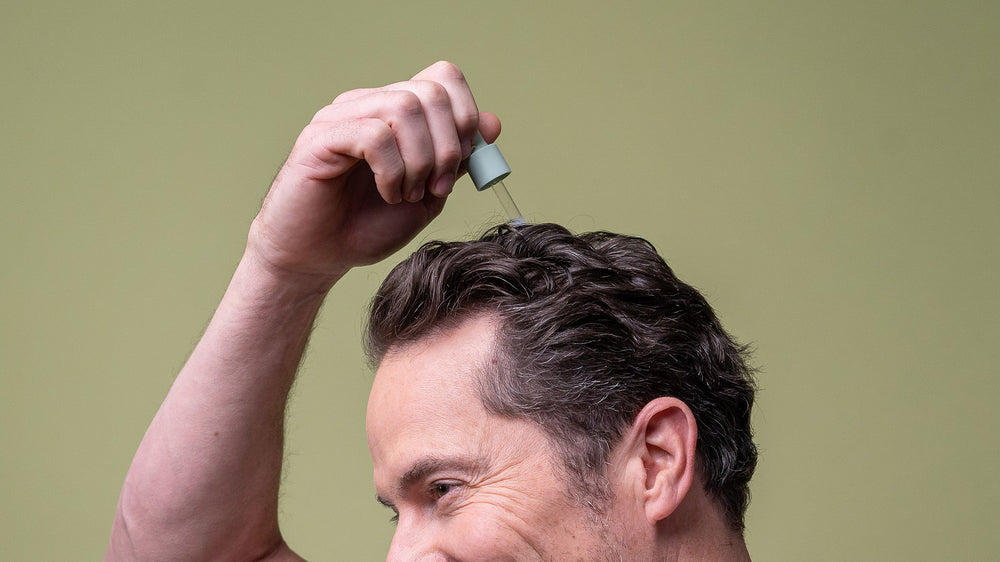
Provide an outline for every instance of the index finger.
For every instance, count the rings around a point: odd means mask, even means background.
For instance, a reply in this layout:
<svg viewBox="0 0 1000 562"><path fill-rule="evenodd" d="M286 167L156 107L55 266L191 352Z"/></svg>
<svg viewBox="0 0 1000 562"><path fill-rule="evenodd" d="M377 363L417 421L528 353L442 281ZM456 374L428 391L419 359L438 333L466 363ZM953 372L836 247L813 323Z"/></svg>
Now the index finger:
<svg viewBox="0 0 1000 562"><path fill-rule="evenodd" d="M471 149L474 136L478 129L479 119L479 111L469 86L462 71L455 64L445 61L440 61L423 70L414 76L413 80L424 80L436 82L442 85L448 93L450 100L456 128L462 147L462 159L467 158L471 153Z"/></svg>

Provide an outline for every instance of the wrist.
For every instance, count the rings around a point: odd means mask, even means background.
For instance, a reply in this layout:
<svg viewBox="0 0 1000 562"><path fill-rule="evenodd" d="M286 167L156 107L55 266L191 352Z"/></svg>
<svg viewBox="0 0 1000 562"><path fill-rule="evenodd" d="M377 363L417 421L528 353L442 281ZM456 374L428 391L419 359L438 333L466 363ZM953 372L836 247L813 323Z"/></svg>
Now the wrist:
<svg viewBox="0 0 1000 562"><path fill-rule="evenodd" d="M253 293L257 293L274 302L322 300L333 286L346 272L349 268L339 272L325 273L315 273L294 271L278 267L248 246L241 260L234 279L239 278L243 287L248 289Z"/></svg>

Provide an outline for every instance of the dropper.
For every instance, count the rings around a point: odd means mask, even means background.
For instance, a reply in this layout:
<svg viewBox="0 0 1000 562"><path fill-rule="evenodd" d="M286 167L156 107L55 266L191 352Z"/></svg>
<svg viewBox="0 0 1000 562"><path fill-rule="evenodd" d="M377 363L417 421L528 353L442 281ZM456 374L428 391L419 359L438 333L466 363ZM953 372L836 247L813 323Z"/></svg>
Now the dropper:
<svg viewBox="0 0 1000 562"><path fill-rule="evenodd" d="M510 220L510 225L519 226L527 224L502 181L512 172L496 145L487 143L477 131L471 155L467 161L467 169L474 184L479 191L491 188L498 198L502 207Z"/></svg>

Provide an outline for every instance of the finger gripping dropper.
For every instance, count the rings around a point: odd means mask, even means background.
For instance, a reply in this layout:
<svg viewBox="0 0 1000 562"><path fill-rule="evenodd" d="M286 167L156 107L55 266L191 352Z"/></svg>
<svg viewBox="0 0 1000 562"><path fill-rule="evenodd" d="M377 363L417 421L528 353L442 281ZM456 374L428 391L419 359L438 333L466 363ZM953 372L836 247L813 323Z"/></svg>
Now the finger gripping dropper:
<svg viewBox="0 0 1000 562"><path fill-rule="evenodd" d="M508 217L512 225L517 226L527 224L506 188L502 180L508 176L511 171L497 146L486 142L477 131L471 155L467 161L467 168L470 176L478 191L482 191L492 187Z"/></svg>

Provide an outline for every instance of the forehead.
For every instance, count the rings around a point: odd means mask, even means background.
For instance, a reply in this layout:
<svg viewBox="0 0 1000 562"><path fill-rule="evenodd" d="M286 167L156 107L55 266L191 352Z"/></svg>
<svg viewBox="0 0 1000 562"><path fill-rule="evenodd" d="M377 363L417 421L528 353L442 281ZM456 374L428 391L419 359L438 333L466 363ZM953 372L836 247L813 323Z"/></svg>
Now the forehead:
<svg viewBox="0 0 1000 562"><path fill-rule="evenodd" d="M466 450L481 439L487 413L481 403L478 392L478 377L492 361L494 325L488 316L480 316L466 320L457 326L391 351L383 360L377 372L369 400L367 418L369 445L376 465L412 455L432 442L440 453L444 449Z"/></svg>
<svg viewBox="0 0 1000 562"><path fill-rule="evenodd" d="M478 397L478 377L493 361L494 324L488 316L476 316L448 329L433 333L414 342L392 348L382 360L378 368L369 399L369 416L383 414L380 407L400 400L406 402L409 410L456 406L473 397Z"/></svg>

